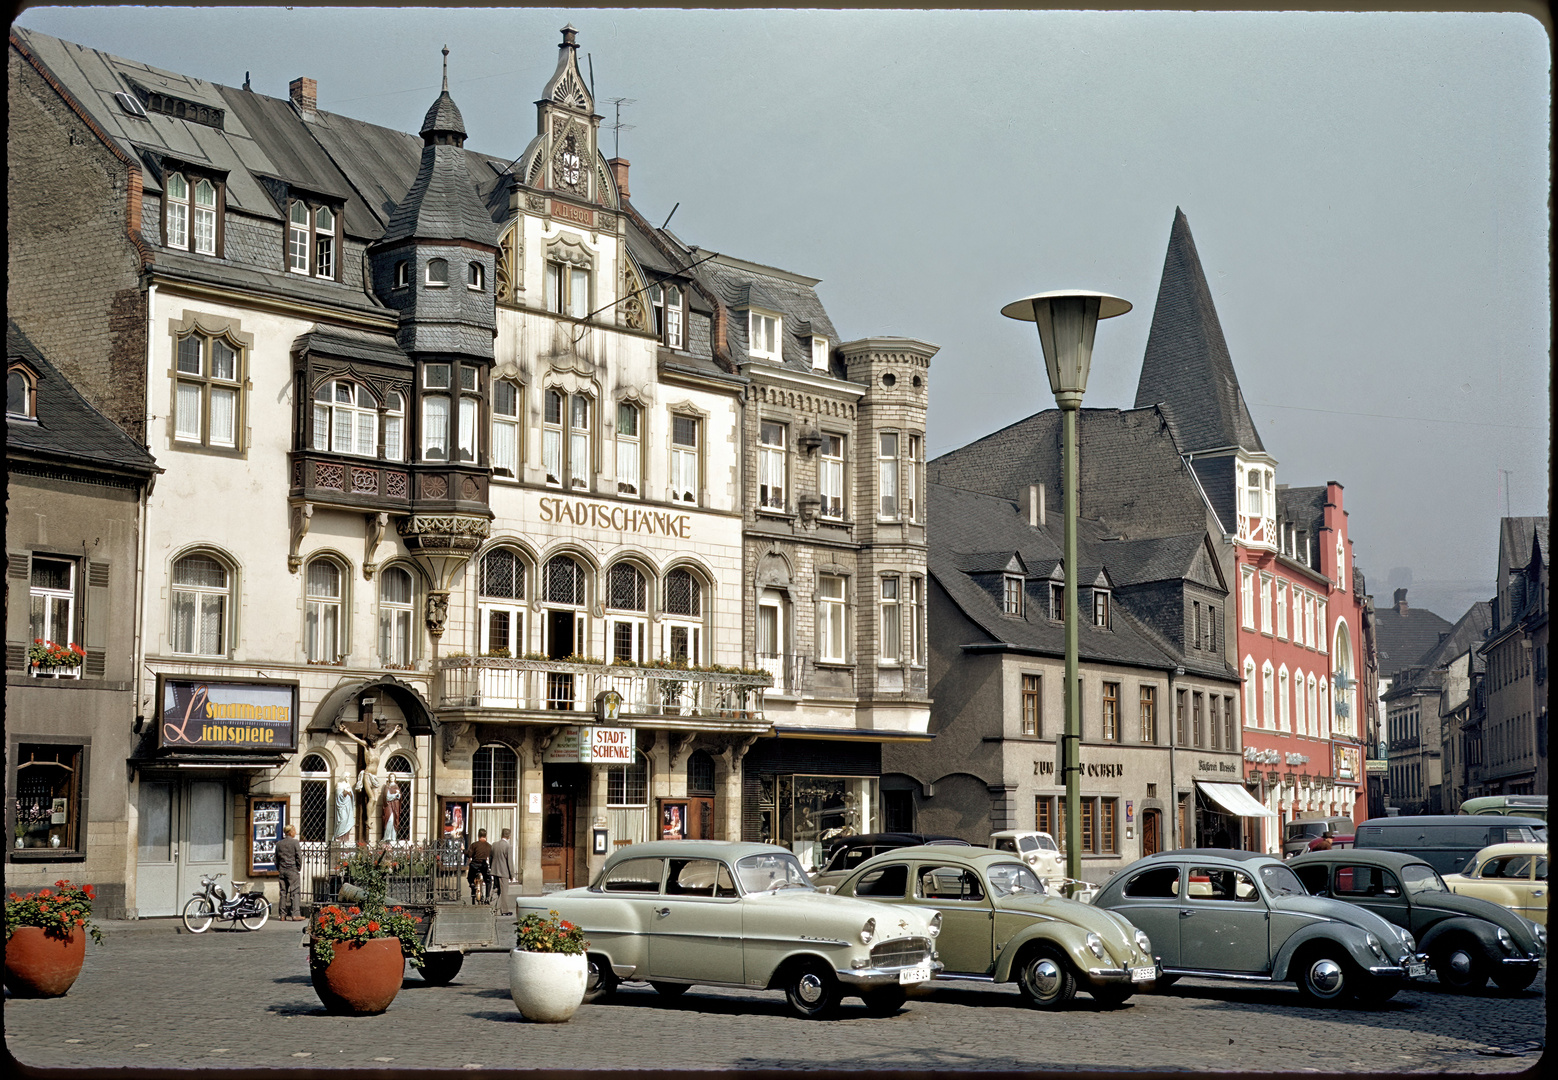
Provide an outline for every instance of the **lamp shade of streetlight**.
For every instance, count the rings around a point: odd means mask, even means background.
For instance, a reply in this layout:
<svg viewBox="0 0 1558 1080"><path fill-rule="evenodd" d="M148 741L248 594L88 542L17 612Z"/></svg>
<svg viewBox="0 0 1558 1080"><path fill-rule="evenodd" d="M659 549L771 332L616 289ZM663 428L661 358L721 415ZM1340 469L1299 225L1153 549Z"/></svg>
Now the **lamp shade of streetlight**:
<svg viewBox="0 0 1558 1080"><path fill-rule="evenodd" d="M1086 388L1097 320L1125 314L1133 308L1128 301L1112 295L1082 290L1064 290L1036 294L1005 305L1000 312L1008 318L1036 322L1052 391L1062 408L1078 406Z"/></svg>

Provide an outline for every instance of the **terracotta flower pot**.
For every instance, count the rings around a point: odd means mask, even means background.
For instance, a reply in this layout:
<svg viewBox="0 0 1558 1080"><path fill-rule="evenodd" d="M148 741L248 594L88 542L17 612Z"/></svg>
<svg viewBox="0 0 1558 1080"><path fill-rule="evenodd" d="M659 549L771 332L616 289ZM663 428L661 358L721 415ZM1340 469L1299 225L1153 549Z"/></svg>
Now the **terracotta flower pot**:
<svg viewBox="0 0 1558 1080"><path fill-rule="evenodd" d="M405 963L400 940L394 937L347 943L337 942L334 946L334 958L328 966L310 965L311 980L316 993L329 1011L340 1014L363 1015L383 1013L396 996L403 982Z"/></svg>
<svg viewBox="0 0 1558 1080"><path fill-rule="evenodd" d="M587 957L583 954L537 953L514 948L510 954L510 987L512 1000L526 1020L548 1023L563 1022L571 1018L582 1003L587 983Z"/></svg>
<svg viewBox="0 0 1558 1080"><path fill-rule="evenodd" d="M4 984L14 995L30 997L57 997L65 994L80 974L84 962L86 933L78 930L63 938L48 935L43 928L24 926L16 928L5 946Z"/></svg>

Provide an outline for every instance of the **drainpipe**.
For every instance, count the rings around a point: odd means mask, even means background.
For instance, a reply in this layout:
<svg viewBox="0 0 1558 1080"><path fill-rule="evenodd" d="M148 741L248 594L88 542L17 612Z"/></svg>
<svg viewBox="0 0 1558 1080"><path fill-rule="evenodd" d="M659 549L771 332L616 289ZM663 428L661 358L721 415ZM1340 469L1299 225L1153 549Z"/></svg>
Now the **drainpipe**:
<svg viewBox="0 0 1558 1080"><path fill-rule="evenodd" d="M1183 846L1184 838L1179 835L1180 828L1180 801L1176 783L1177 733L1179 690L1174 680L1185 675L1185 670L1181 665L1173 670L1170 682L1170 713L1168 719L1170 738L1170 758L1169 756L1171 798L1174 804L1171 816L1171 834L1174 840L1172 847L1177 848Z"/></svg>
<svg viewBox="0 0 1558 1080"><path fill-rule="evenodd" d="M155 483L154 472L141 487L138 525L139 535L134 594L136 608L133 634L131 683L135 710L135 734L139 736L144 727L143 675L145 666L144 630L145 624L145 585L149 540L148 516L149 498ZM125 885L126 916L134 909L138 918L138 897L136 887L136 857L133 853L138 850L138 784L141 777L136 773L129 784L126 812L131 848L126 860L128 864ZM143 437L149 450L151 417L148 396L152 381L156 283L150 283L147 288L146 381L143 393ZM157 704L152 701L152 712Z"/></svg>

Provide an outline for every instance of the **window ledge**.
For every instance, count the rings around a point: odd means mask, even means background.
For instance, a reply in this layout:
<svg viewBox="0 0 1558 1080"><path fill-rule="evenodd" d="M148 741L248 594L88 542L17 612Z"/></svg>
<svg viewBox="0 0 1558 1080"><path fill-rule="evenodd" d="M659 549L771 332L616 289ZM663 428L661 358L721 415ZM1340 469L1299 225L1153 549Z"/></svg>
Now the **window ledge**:
<svg viewBox="0 0 1558 1080"><path fill-rule="evenodd" d="M813 667L840 670L852 670L856 667L855 663L839 660L822 660L820 659L813 662Z"/></svg>
<svg viewBox="0 0 1558 1080"><path fill-rule="evenodd" d="M754 513L759 516L767 517L778 519L795 520L796 514L786 510L775 508L758 506L754 509Z"/></svg>
<svg viewBox="0 0 1558 1080"><path fill-rule="evenodd" d="M28 848L26 849L14 849L8 853L8 861L17 862L81 862L86 860L86 852L51 848Z"/></svg>

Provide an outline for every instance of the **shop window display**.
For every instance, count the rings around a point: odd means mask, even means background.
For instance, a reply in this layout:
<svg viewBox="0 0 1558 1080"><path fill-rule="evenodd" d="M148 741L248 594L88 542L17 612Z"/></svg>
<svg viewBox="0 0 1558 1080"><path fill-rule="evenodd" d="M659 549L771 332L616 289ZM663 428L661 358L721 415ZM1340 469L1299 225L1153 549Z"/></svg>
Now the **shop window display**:
<svg viewBox="0 0 1558 1080"><path fill-rule="evenodd" d="M52 849L64 852L79 852L79 825L82 790L82 750L81 746L32 744L17 745L16 760L14 846L18 849Z"/></svg>
<svg viewBox="0 0 1558 1080"><path fill-rule="evenodd" d="M808 872L823 865L828 844L837 837L876 831L877 777L780 775L762 777L761 814L762 841L790 847Z"/></svg>

